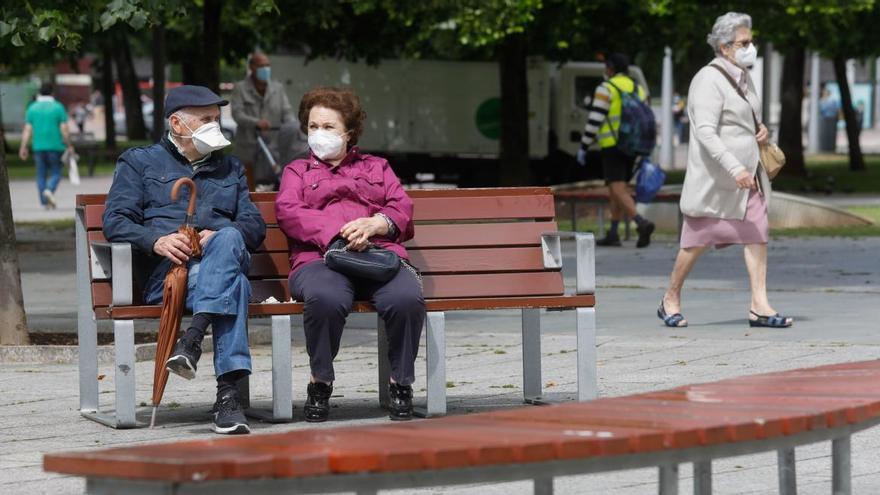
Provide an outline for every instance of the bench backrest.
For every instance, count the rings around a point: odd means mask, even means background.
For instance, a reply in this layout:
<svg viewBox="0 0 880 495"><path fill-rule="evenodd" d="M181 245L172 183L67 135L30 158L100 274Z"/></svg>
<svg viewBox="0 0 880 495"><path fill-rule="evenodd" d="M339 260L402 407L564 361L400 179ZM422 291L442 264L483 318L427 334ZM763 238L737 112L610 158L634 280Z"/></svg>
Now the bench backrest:
<svg viewBox="0 0 880 495"><path fill-rule="evenodd" d="M553 195L549 188L494 188L482 189L415 190L407 191L415 204L415 238L406 244L412 262L424 274L424 291L426 299L491 298L542 296L558 296L564 293L562 276L559 269L545 269L541 245L541 233L557 230ZM268 227L265 241L253 256L249 275L255 298L262 300L270 295L283 302L290 298L287 280L290 267L288 257L288 241L277 225L274 206L275 193L252 193L252 197ZM76 204L83 209L85 226L89 242L103 242L102 217L106 195L77 195ZM92 273L92 301L95 308L109 306L112 299L111 282ZM135 305L140 299L135 295Z"/></svg>

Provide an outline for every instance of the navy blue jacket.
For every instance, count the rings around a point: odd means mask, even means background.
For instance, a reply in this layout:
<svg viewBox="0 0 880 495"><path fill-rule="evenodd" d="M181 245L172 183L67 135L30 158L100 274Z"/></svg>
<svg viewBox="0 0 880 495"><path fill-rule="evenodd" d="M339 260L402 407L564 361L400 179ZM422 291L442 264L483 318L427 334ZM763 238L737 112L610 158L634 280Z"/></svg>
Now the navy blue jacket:
<svg viewBox="0 0 880 495"><path fill-rule="evenodd" d="M153 253L153 246L160 237L175 232L185 219L189 198L189 189L183 187L176 203L171 200L170 193L174 182L182 177L191 177L197 186L196 214L194 220L196 230L208 229L215 230L231 226L240 232L249 251L254 252L265 238L266 226L258 210L250 198L243 167L238 159L215 152L194 171L187 159L180 154L166 135L159 143L148 146L129 149L119 157L103 214L103 231L109 242L130 242L141 252L151 255L148 264L150 273L162 259Z"/></svg>

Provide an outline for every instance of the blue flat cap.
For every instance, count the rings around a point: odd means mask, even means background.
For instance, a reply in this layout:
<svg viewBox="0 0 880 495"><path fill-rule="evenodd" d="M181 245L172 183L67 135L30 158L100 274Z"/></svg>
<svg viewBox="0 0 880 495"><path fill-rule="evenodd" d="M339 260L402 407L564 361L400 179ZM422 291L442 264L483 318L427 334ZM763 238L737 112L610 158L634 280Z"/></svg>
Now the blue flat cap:
<svg viewBox="0 0 880 495"><path fill-rule="evenodd" d="M228 105L228 101L221 98L208 88L202 86L188 85L183 85L174 88L168 91L165 102L165 118L167 118L179 109L187 107L200 107L216 105L223 106Z"/></svg>

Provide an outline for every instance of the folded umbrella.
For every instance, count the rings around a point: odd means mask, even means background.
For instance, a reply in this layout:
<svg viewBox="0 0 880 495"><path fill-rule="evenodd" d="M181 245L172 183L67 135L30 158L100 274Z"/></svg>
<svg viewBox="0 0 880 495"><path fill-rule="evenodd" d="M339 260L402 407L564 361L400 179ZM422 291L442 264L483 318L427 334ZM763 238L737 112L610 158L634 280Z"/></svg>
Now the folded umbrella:
<svg viewBox="0 0 880 495"><path fill-rule="evenodd" d="M167 274L164 282L163 301L158 333L154 367L154 375L152 401L151 429L155 424L157 408L161 401L168 378L168 371L165 364L169 358L177 338L182 317L185 307L188 268L186 264L179 265L174 264ZM199 236L192 225L196 202L196 185L191 179L184 177L175 182L171 192L171 200L176 202L181 186L188 186L190 190L190 195L186 218L183 224L179 227L178 232L184 234L189 240L192 251L191 257L197 258L201 256L201 247L199 241Z"/></svg>

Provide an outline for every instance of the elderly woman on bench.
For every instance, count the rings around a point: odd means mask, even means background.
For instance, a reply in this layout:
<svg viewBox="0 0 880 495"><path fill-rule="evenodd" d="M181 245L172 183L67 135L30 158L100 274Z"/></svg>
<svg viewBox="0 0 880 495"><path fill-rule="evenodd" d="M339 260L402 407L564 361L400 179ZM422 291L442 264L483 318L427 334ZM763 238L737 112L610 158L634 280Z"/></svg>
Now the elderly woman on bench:
<svg viewBox="0 0 880 495"><path fill-rule="evenodd" d="M296 160L285 167L276 203L276 213L279 226L291 240L290 257L292 268L289 280L291 295L304 303L304 327L311 372L304 409L306 422L322 422L328 418L335 374L332 361L338 353L344 325L355 298L371 301L386 324L391 376L388 386L391 400L389 415L392 420L409 420L412 415L412 384L414 380L414 364L426 313L418 272L407 262L407 252L401 243L413 237L413 205L385 158L360 153L356 145L363 130L365 114L355 93L347 89L318 87L305 94L299 106L299 118L311 151L309 158ZM400 258L400 269L386 282L332 270L323 260L332 243L334 252L355 253L377 248L391 251Z"/></svg>

